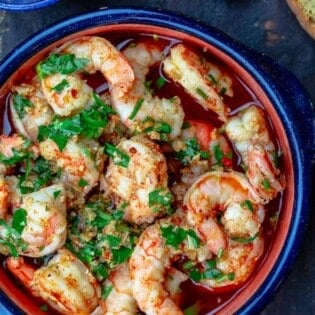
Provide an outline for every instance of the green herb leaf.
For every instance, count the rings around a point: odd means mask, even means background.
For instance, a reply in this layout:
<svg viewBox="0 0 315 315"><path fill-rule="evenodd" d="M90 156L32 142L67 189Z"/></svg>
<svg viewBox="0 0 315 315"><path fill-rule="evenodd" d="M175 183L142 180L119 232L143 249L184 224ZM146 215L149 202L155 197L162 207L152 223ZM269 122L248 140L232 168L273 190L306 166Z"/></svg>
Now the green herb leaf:
<svg viewBox="0 0 315 315"><path fill-rule="evenodd" d="M168 214L172 212L171 205L173 198L173 197L171 193L168 189L162 188L158 188L153 191L149 193L149 206L152 207L156 207L156 210L159 211L164 210L160 208L165 208Z"/></svg>
<svg viewBox="0 0 315 315"><path fill-rule="evenodd" d="M193 261L189 260L183 264L183 269L187 271L188 271L195 267L196 263Z"/></svg>
<svg viewBox="0 0 315 315"><path fill-rule="evenodd" d="M25 109L28 108L34 107L33 103L28 99L18 94L14 94L12 97L13 99L13 105L20 119L24 118L26 111Z"/></svg>
<svg viewBox="0 0 315 315"><path fill-rule="evenodd" d="M176 250L180 244L184 241L187 235L187 231L179 227L176 227L172 225L167 226L161 227L162 235L163 237L166 241L166 245L168 245L173 246Z"/></svg>
<svg viewBox="0 0 315 315"><path fill-rule="evenodd" d="M219 93L220 96L224 96L227 91L227 88L226 87L222 87Z"/></svg>
<svg viewBox="0 0 315 315"><path fill-rule="evenodd" d="M252 202L250 200L247 200L243 201L240 205L244 208L246 208L252 212L254 211L254 208Z"/></svg>
<svg viewBox="0 0 315 315"><path fill-rule="evenodd" d="M85 58L76 58L74 54L51 54L48 58L42 61L36 66L36 70L39 77L41 80L47 76L52 75L57 73L64 74L70 74L84 68L89 64L89 60Z"/></svg>
<svg viewBox="0 0 315 315"><path fill-rule="evenodd" d="M63 88L69 87L69 82L65 79L64 78L61 82L53 87L52 86L52 90L55 90L58 94L62 94L60 93L65 89Z"/></svg>
<svg viewBox="0 0 315 315"><path fill-rule="evenodd" d="M108 269L106 265L102 263L101 263L94 267L92 268L92 272L95 277L96 277L98 281L102 281L106 279L108 277L109 273Z"/></svg>
<svg viewBox="0 0 315 315"><path fill-rule="evenodd" d="M188 247L191 248L198 248L200 244L200 240L198 236L197 235L194 230L190 229L187 231Z"/></svg>
<svg viewBox="0 0 315 315"><path fill-rule="evenodd" d="M209 99L208 98L207 94L200 88L198 88L200 87L196 88L196 91L199 96L205 100Z"/></svg>
<svg viewBox="0 0 315 315"><path fill-rule="evenodd" d="M212 75L214 74L209 73L208 76L210 80L211 80L214 85L217 85L218 83L218 82L214 76Z"/></svg>
<svg viewBox="0 0 315 315"><path fill-rule="evenodd" d="M53 192L54 199L57 199L58 195L59 196L61 192L61 190L58 190Z"/></svg>
<svg viewBox="0 0 315 315"><path fill-rule="evenodd" d="M40 310L44 312L47 312L48 311L48 307L47 304L43 304L40 306Z"/></svg>
<svg viewBox="0 0 315 315"><path fill-rule="evenodd" d="M118 249L111 249L111 250L113 257L113 263L116 264L120 264L126 261L131 255L133 251L133 249L125 246L122 246Z"/></svg>
<svg viewBox="0 0 315 315"><path fill-rule="evenodd" d="M159 89L165 85L166 81L164 78L160 76L156 81L156 85Z"/></svg>
<svg viewBox="0 0 315 315"><path fill-rule="evenodd" d="M84 187L88 185L88 182L82 178L81 178L78 183L79 187Z"/></svg>
<svg viewBox="0 0 315 315"><path fill-rule="evenodd" d="M144 101L144 99L142 98L140 99L139 99L136 103L132 112L128 118L128 119L133 120L136 116L142 105Z"/></svg>
<svg viewBox="0 0 315 315"><path fill-rule="evenodd" d="M186 149L181 151L177 152L176 153L177 158L185 165L187 165L192 160L195 155L199 155L201 159L209 159L210 156L208 152L200 150L200 147L195 137L185 142L186 146Z"/></svg>
<svg viewBox="0 0 315 315"><path fill-rule="evenodd" d="M269 181L266 177L261 183L264 189L266 190L270 190L271 186Z"/></svg>
<svg viewBox="0 0 315 315"><path fill-rule="evenodd" d="M106 285L108 286L103 286L101 291L101 295L102 299L106 300L113 288L113 285Z"/></svg>
<svg viewBox="0 0 315 315"><path fill-rule="evenodd" d="M110 248L117 248L119 247L121 242L121 238L117 236L113 235L109 235L109 234L104 236L104 239L107 243Z"/></svg>
<svg viewBox="0 0 315 315"><path fill-rule="evenodd" d="M200 311L200 307L199 302L196 303L187 308L183 311L184 313L184 315L198 315Z"/></svg>
<svg viewBox="0 0 315 315"><path fill-rule="evenodd" d="M196 268L195 268L191 270L189 274L189 276L193 281L198 282L202 279L202 272L201 272Z"/></svg>
<svg viewBox="0 0 315 315"><path fill-rule="evenodd" d="M20 235L22 232L26 225L27 212L25 209L21 208L18 209L14 211L12 222L12 226Z"/></svg>
<svg viewBox="0 0 315 315"><path fill-rule="evenodd" d="M232 238L232 240L238 242L243 243L245 244L250 243L256 239L259 235L259 233L257 233L253 236L248 238Z"/></svg>
<svg viewBox="0 0 315 315"><path fill-rule="evenodd" d="M113 160L114 164L117 165L124 167L128 167L130 161L130 157L125 153L117 148L113 145L109 143L105 143L105 145L104 152L110 156Z"/></svg>

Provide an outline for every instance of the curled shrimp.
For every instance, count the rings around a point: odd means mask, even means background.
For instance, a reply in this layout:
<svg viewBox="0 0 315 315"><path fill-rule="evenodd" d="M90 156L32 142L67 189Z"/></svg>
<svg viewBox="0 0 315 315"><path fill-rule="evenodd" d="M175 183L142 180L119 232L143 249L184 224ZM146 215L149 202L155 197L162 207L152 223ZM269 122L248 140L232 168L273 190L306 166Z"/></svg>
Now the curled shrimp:
<svg viewBox="0 0 315 315"><path fill-rule="evenodd" d="M105 282L105 286L110 292L104 302L102 301L103 310L102 314L109 315L132 315L137 313L138 309L137 304L133 296L132 291L132 282L130 277L128 264L125 263L118 266L110 273L109 277Z"/></svg>
<svg viewBox="0 0 315 315"><path fill-rule="evenodd" d="M84 264L70 252L65 249L61 249L53 257L46 266L43 266L36 270L31 266L26 263L22 257L15 258L11 257L7 258L6 264L10 272L22 282L31 292L35 296L40 297L44 300L54 309L64 314L74 315L78 314L85 315L89 314L95 310L99 303L100 293L100 289L96 280Z"/></svg>
<svg viewBox="0 0 315 315"><path fill-rule="evenodd" d="M44 141L39 144L40 154L47 160L55 162L58 167L61 168L61 175L59 181L64 183L67 191L70 197L73 194L77 195L78 193L82 196L86 195L98 182L103 160L102 155L99 151L99 147L93 142L91 150L88 145L73 138L74 139L69 140L65 147L61 152L55 142L49 139ZM94 158L92 153L95 153L96 158Z"/></svg>
<svg viewBox="0 0 315 315"><path fill-rule="evenodd" d="M218 67L208 62L191 50L186 47L182 44L179 44L171 48L169 56L163 61L163 69L169 78L177 82L184 88L186 92L190 95L202 106L215 112L221 121L226 121L228 109L223 102L220 95L224 90L227 95L232 96L233 92L231 88L232 81L230 77L222 74Z"/></svg>
<svg viewBox="0 0 315 315"><path fill-rule="evenodd" d="M115 158L111 159L106 172L106 178L109 189L112 193L117 207L123 207L125 212L124 219L130 222L138 224L147 223L152 223L155 218L160 215L163 208L157 210L158 204L150 206L149 195L151 192L159 190L166 195L170 194L167 185L168 178L166 161L158 145L140 134L129 139L125 139L121 141L115 150L121 155L124 155L128 165L122 165Z"/></svg>
<svg viewBox="0 0 315 315"><path fill-rule="evenodd" d="M104 76L109 84L112 95L113 94L121 96L129 92L134 81L134 73L130 65L124 56L108 41L102 37L92 36L85 36L80 38L66 43L58 49L58 52L74 54L78 58L86 58L89 62L84 70L90 73L94 73L99 70Z"/></svg>
<svg viewBox="0 0 315 315"><path fill-rule="evenodd" d="M93 91L91 87L80 77L80 75L75 73L66 75L58 73L46 77L41 80L42 91L45 96L47 101L57 115L63 116L67 116L72 115L87 107L93 103ZM58 90L58 85L60 87Z"/></svg>
<svg viewBox="0 0 315 315"><path fill-rule="evenodd" d="M66 211L65 202L65 192L63 184L56 184L43 188L38 191L24 195L22 198L21 208L27 211L26 224L21 235L21 239L26 243L27 247L21 254L26 256L35 257L39 257L53 253L64 245L66 239L67 229Z"/></svg>
<svg viewBox="0 0 315 315"><path fill-rule="evenodd" d="M242 161L247 169L246 173L252 185L261 198L261 201L265 203L272 199L285 188L285 180L278 167L277 162L278 154L272 141L262 109L256 106L251 106L239 113L239 114L230 118L229 119L225 126L225 130L230 140L234 143L236 148L242 157Z"/></svg>
<svg viewBox="0 0 315 315"><path fill-rule="evenodd" d="M179 135L183 121L184 113L178 97L171 99L160 98L152 95L150 91L145 88L145 78L149 71L149 68L161 61L163 57L163 53L158 46L144 42L140 42L133 46L126 48L123 52L133 68L135 75L135 80L129 93L122 95L115 93L111 93L112 105L119 115L123 123L128 127L134 131L142 131L151 127L150 123L154 122L163 123L167 123L171 128L168 135L171 140ZM153 132L148 133L152 139L159 139L159 135L157 135Z"/></svg>
<svg viewBox="0 0 315 315"><path fill-rule="evenodd" d="M187 222L197 230L198 234L207 245L209 250L218 257L217 266L224 273L228 270L233 273L233 278L228 281L219 282L213 281L204 281L210 283L212 287L225 286L231 284L238 284L244 281L251 273L256 263L263 251L263 240L260 235L261 229L261 225L264 219L264 208L258 203L260 199L244 175L235 171L231 172L215 171L204 174L190 187L184 198L184 204L187 208Z"/></svg>
<svg viewBox="0 0 315 315"><path fill-rule="evenodd" d="M180 283L167 280L169 275L174 275L178 276L178 271L172 267L172 263L184 255L190 259L197 261L201 261L208 258L208 254L204 246L196 247L191 245L185 240L176 247L171 246L167 244L162 232L163 228L170 228L175 229L179 228L183 229L187 228L182 211L179 208L171 217L157 221L155 224L149 226L143 231L131 257L129 263L130 274L133 282L133 295L137 302L140 309L147 314L166 314L174 314L183 315L183 313L176 303L176 294L178 291ZM180 281L185 281L188 277L180 275Z"/></svg>
<svg viewBox="0 0 315 315"><path fill-rule="evenodd" d="M10 110L13 124L17 131L26 138L30 138L33 142L37 140L38 130L39 126L44 125L48 125L52 121L53 113L46 100L41 90L40 84L38 80L34 79L30 84L22 84L19 86L14 86L12 89L13 93L10 98Z"/></svg>

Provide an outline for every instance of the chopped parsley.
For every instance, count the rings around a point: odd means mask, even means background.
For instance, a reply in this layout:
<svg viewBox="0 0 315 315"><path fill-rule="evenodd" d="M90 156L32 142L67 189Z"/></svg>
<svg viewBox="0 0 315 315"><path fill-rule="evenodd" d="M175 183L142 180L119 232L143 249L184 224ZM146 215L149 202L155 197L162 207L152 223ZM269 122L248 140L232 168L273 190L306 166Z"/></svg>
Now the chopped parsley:
<svg viewBox="0 0 315 315"><path fill-rule="evenodd" d="M26 113L26 108L29 108L34 107L33 103L28 99L18 94L15 94L12 96L13 100L13 105L20 119L24 118L24 117Z"/></svg>
<svg viewBox="0 0 315 315"><path fill-rule="evenodd" d="M214 85L217 85L218 83L218 82L214 76L213 74L209 73L208 76L210 80L211 80Z"/></svg>
<svg viewBox="0 0 315 315"><path fill-rule="evenodd" d="M102 299L106 300L107 298L111 292L113 288L113 285L106 285L108 286L103 286L101 290L101 295Z"/></svg>
<svg viewBox="0 0 315 315"><path fill-rule="evenodd" d="M58 94L62 94L60 93L65 89L63 88L69 87L69 82L65 79L64 78L61 82L53 87L52 86L52 90L56 91Z"/></svg>
<svg viewBox="0 0 315 315"><path fill-rule="evenodd" d="M253 242L259 235L259 233L257 233L253 236L248 238L238 238L236 237L231 239L234 241L246 244L249 243Z"/></svg>
<svg viewBox="0 0 315 315"><path fill-rule="evenodd" d="M131 120L133 120L136 116L142 105L144 101L144 99L142 98L138 100L135 105L132 112L128 118Z"/></svg>
<svg viewBox="0 0 315 315"><path fill-rule="evenodd" d="M64 74L70 74L79 70L83 69L88 65L89 61L87 58L76 58L74 54L51 54L48 58L42 61L36 66L36 70L38 75L41 80L46 77L57 73Z"/></svg>
<svg viewBox="0 0 315 315"><path fill-rule="evenodd" d="M4 228L2 237L0 240L0 244L4 246L9 250L10 254L14 257L18 257L18 251L23 251L28 247L21 238L21 235L26 225L27 221L27 213L25 209L19 207L13 214L12 223L12 227L4 220L0 218L0 225Z"/></svg>
<svg viewBox="0 0 315 315"><path fill-rule="evenodd" d="M247 200L243 201L240 205L244 208L246 208L252 212L254 211L254 208L252 202L250 200Z"/></svg>
<svg viewBox="0 0 315 315"><path fill-rule="evenodd" d="M230 151L227 153L225 155L221 149L219 144L218 144L213 147L214 155L214 156L216 160L218 165L220 166L231 167L232 165L232 160L233 156L231 151Z"/></svg>
<svg viewBox="0 0 315 315"><path fill-rule="evenodd" d="M163 77L160 76L156 81L156 85L159 89L163 87L165 85L166 81Z"/></svg>
<svg viewBox="0 0 315 315"><path fill-rule="evenodd" d="M261 183L264 189L266 190L270 190L271 186L269 181L266 177L265 179L263 179Z"/></svg>
<svg viewBox="0 0 315 315"><path fill-rule="evenodd" d="M196 91L199 96L205 100L209 99L208 98L207 94L200 88L198 88L200 87L196 88Z"/></svg>
<svg viewBox="0 0 315 315"><path fill-rule="evenodd" d="M77 209L70 210L69 221L69 232L67 237L66 246L72 252L83 262L87 264L98 281L104 281L108 276L111 270L128 259L132 253L135 243L135 238L138 234L135 228L122 221L121 209L114 209L110 201L98 201L94 202L89 202L88 204Z"/></svg>
<svg viewBox="0 0 315 315"><path fill-rule="evenodd" d="M145 133L156 132L158 132L160 136L160 140L165 141L167 141L168 138L167 137L172 131L172 127L167 123L163 121L157 121L155 120L151 117L146 117L146 119L142 122L145 127L146 128L142 131Z"/></svg>
<svg viewBox="0 0 315 315"><path fill-rule="evenodd" d="M200 307L199 302L196 303L188 307L183 311L184 315L195 315L199 314L200 310Z"/></svg>
<svg viewBox="0 0 315 315"><path fill-rule="evenodd" d="M54 199L57 199L61 192L61 190L58 190L53 192Z"/></svg>
<svg viewBox="0 0 315 315"><path fill-rule="evenodd" d="M177 152L176 153L177 158L185 165L189 164L193 158L194 156L199 155L201 159L209 159L210 156L208 152L200 150L200 147L195 137L185 142L186 146L186 148L185 150L181 150Z"/></svg>
<svg viewBox="0 0 315 315"><path fill-rule="evenodd" d="M40 306L40 310L44 312L47 312L48 311L48 307L47 304L43 304Z"/></svg>
<svg viewBox="0 0 315 315"><path fill-rule="evenodd" d="M35 160L29 172L26 171L25 173L19 176L19 181L18 185L22 194L25 194L37 191L44 186L46 186L54 177L58 176L58 171L53 171L49 161L45 160L43 157L39 157L39 158ZM36 179L33 178L29 179L29 173L36 175Z"/></svg>
<svg viewBox="0 0 315 315"><path fill-rule="evenodd" d="M187 238L188 242L188 247L191 248L198 248L200 244L200 240L196 234L192 229L187 230L180 227L178 227L171 225L167 225L169 226L162 226L161 229L162 235L165 240L165 244L174 247L176 250L180 244Z"/></svg>
<svg viewBox="0 0 315 315"><path fill-rule="evenodd" d="M169 190L165 188L157 188L149 193L149 205L155 212L159 212L165 210L170 215L173 211L171 205L172 199L173 201L173 196Z"/></svg>
<svg viewBox="0 0 315 315"><path fill-rule="evenodd" d="M226 87L222 87L220 91L219 90L219 95L222 96L224 96L227 91L227 88Z"/></svg>
<svg viewBox="0 0 315 315"><path fill-rule="evenodd" d="M126 168L128 167L130 161L130 157L125 153L113 145L109 143L105 143L104 152L110 156L112 158L115 165L118 165L123 167Z"/></svg>
<svg viewBox="0 0 315 315"><path fill-rule="evenodd" d="M39 126L38 140L43 141L48 138L54 141L58 146L61 151L63 150L71 138L76 135L81 135L88 139L95 139L101 136L102 130L108 123L108 116L115 113L110 106L105 104L99 97L95 92L93 96L95 103L89 108L70 118L62 119L61 117L55 116L53 122L47 126Z"/></svg>
<svg viewBox="0 0 315 315"><path fill-rule="evenodd" d="M84 187L88 185L88 182L82 178L81 178L78 183L79 187Z"/></svg>
<svg viewBox="0 0 315 315"><path fill-rule="evenodd" d="M200 268L196 267L191 270L189 274L190 278L195 282L199 282L203 279L209 279L214 280L218 283L224 282L230 280L230 281L234 280L235 276L233 272L225 274L221 271L222 270L217 269L216 262L215 260L211 260L206 262L202 269L202 271Z"/></svg>

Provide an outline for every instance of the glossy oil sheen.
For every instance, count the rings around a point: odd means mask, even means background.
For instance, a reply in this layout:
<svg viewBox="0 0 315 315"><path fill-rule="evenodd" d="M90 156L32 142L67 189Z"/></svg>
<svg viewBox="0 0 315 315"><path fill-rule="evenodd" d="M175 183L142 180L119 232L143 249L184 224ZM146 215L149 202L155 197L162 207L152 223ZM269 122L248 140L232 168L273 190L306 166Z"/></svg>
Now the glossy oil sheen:
<svg viewBox="0 0 315 315"><path fill-rule="evenodd" d="M214 29L208 28L191 20L167 13L132 9L114 9L89 13L59 24L35 36L27 43L21 45L14 54L6 58L0 66L0 84L6 82L0 91L0 100L3 104L5 95L13 81L28 68L34 66L49 50L67 40L78 36L102 33L121 32L130 30L158 34L180 39L194 46L207 49L211 55L225 64L254 92L259 102L263 103L268 114L271 119L281 146L287 154L284 158L284 169L288 183L288 187L284 195L284 201L278 226L273 243L263 263L246 287L222 308L218 312L223 314L237 312L256 312L263 307L267 300L273 294L290 267L300 245L307 217L309 205L310 169L311 165L313 138L314 133L310 121L312 116L310 104L301 87L294 77L272 61L249 50ZM4 291L13 301L27 312L35 314L38 309L32 302L30 298L21 293L5 275L1 273L0 284ZM33 54L44 47L39 54L32 58L15 72L13 71ZM50 44L62 37L84 29L85 30L55 43ZM17 309L7 300L3 298L3 303L14 311ZM99 26L91 29L92 26Z"/></svg>

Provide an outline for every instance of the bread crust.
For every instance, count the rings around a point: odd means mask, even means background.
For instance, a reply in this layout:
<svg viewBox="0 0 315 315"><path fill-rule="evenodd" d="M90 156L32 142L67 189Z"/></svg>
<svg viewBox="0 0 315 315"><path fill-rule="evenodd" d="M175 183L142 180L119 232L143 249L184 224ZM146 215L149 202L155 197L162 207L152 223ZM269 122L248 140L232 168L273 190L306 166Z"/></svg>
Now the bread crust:
<svg viewBox="0 0 315 315"><path fill-rule="evenodd" d="M309 18L304 12L303 9L298 2L298 0L286 0L287 3L292 11L293 11L302 27L306 30L313 39L315 39L315 23L312 23Z"/></svg>

